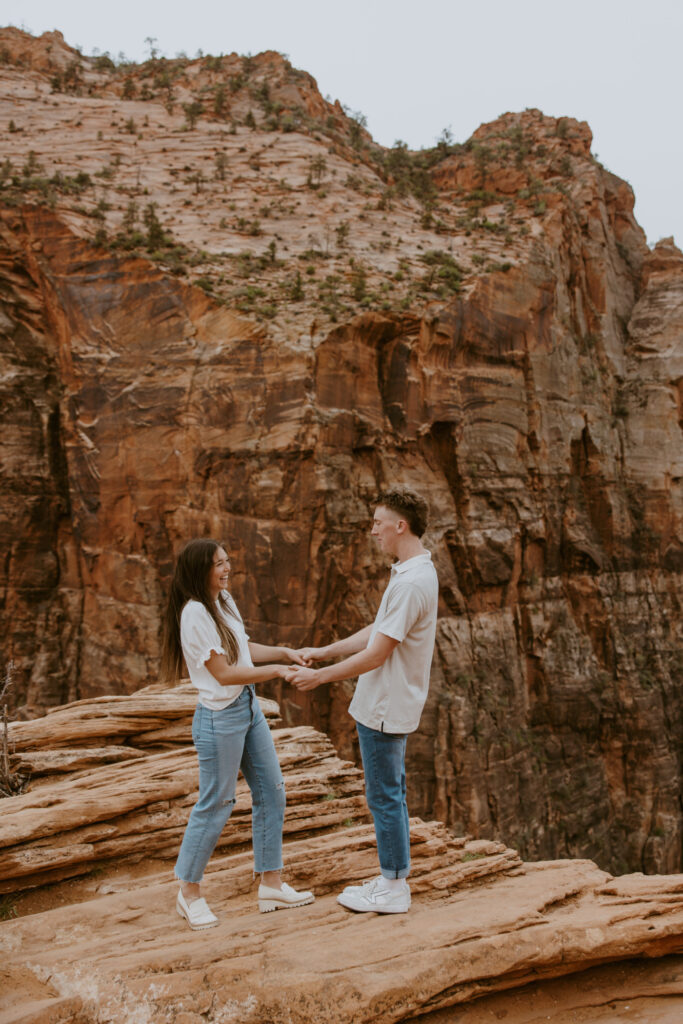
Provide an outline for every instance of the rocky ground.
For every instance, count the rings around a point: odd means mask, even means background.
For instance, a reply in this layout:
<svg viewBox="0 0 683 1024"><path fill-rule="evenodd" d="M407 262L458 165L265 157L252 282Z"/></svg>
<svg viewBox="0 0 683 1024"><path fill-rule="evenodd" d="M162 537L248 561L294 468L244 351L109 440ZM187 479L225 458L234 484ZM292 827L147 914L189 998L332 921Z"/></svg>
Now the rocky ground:
<svg viewBox="0 0 683 1024"><path fill-rule="evenodd" d="M336 893L346 884L375 874L375 845L362 794L362 777L353 765L338 758L327 738L309 728L282 728L276 704L264 700L286 781L285 863L289 881L315 890L315 904L294 911L258 914L251 868L249 802L243 783L234 812L206 876L204 891L221 920L214 930L191 933L176 914L172 865L190 806L196 797L196 761L189 734L194 695L188 685L171 691L148 690L136 695L83 701L10 729L17 749L13 770L34 772L28 791L2 801L0 840L1 913L0 1024L199 1024L203 1022L273 1024L396 1022L420 1017L431 1024L552 1021L556 1024L632 1021L672 1023L683 1010L683 876L613 878L589 861L522 862L515 852L498 843L453 837L441 823L412 820L412 909L406 916L355 915L336 904Z"/></svg>

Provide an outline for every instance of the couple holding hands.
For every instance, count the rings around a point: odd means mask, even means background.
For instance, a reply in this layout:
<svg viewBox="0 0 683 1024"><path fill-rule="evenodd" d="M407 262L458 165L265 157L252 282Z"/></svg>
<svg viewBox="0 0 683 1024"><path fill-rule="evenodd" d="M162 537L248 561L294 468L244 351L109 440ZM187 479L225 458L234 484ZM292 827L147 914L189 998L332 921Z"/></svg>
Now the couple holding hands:
<svg viewBox="0 0 683 1024"><path fill-rule="evenodd" d="M185 665L199 696L191 730L199 761L199 795L188 822L175 867L180 886L175 908L193 930L213 927L219 922L199 892L204 870L234 806L237 777L241 769L251 791L254 870L260 875L258 902L261 912L302 906L314 901L313 892L297 891L282 880L282 831L286 801L284 783L270 730L255 696L254 685L279 677L303 691L358 675L358 681L349 712L356 721L364 772L367 803L374 820L380 875L371 881L346 888L338 897L339 904L358 912L404 913L409 909L410 836L406 794L405 755L407 735L417 728L427 694L436 627L438 582L430 554L420 541L427 524L427 502L412 490L395 487L376 499L371 533L381 550L395 561L374 623L346 638L322 647L296 650L251 642L229 588L230 558L220 543L206 539L190 540L178 558L167 605L162 654L162 672L169 680L178 681Z"/></svg>

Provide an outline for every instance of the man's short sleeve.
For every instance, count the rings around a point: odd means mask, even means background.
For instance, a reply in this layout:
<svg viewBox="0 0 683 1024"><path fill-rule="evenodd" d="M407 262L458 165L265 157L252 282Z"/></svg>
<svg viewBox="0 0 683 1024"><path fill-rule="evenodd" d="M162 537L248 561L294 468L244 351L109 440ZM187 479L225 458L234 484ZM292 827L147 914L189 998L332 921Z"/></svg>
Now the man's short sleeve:
<svg viewBox="0 0 683 1024"><path fill-rule="evenodd" d="M401 642L410 631L417 620L422 616L424 609L424 599L419 589L411 584L395 587L388 601L383 614L374 624L374 630Z"/></svg>
<svg viewBox="0 0 683 1024"><path fill-rule="evenodd" d="M185 606L181 615L181 644L186 663L197 668L202 668L213 652L225 654L221 639L215 623L206 609L198 601L190 601Z"/></svg>

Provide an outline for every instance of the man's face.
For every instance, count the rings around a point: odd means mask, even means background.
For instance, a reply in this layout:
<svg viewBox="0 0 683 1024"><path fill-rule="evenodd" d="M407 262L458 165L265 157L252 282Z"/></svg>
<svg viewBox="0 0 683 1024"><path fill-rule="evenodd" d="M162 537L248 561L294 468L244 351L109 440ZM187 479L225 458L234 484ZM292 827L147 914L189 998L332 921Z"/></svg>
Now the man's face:
<svg viewBox="0 0 683 1024"><path fill-rule="evenodd" d="M404 530L398 525L406 522L396 513L392 510L380 505L375 509L371 534L376 540L380 550L392 556L397 554L397 545Z"/></svg>

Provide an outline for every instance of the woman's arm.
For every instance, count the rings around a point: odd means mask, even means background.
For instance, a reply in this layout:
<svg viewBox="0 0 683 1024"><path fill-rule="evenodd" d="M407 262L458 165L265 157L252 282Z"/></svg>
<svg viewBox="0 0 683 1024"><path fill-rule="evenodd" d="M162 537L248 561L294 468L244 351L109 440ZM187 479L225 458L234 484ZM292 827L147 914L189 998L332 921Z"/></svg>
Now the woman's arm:
<svg viewBox="0 0 683 1024"><path fill-rule="evenodd" d="M248 646L253 662L259 664L265 662L287 661L297 664L303 665L304 661L299 652L284 646L269 646L256 643L249 641Z"/></svg>
<svg viewBox="0 0 683 1024"><path fill-rule="evenodd" d="M224 686L245 685L259 683L275 678L286 678L286 673L290 670L286 665L266 664L255 667L229 664L225 655L212 651L210 658L205 661L205 666L218 682Z"/></svg>

